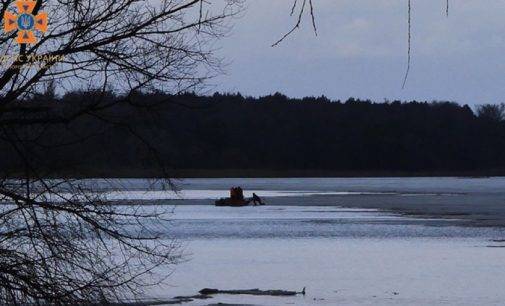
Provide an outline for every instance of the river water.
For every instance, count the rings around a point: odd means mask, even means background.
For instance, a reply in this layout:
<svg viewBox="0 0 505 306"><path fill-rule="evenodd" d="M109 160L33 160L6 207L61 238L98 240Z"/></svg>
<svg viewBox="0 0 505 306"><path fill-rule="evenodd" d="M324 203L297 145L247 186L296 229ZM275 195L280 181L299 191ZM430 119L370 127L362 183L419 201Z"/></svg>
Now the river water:
<svg viewBox="0 0 505 306"><path fill-rule="evenodd" d="M363 203L393 203L423 209L423 202L433 212L439 207L461 207L469 211L497 207L503 201L504 178L441 178L387 179L205 179L178 181L181 192L175 193L161 190L157 185L140 180L122 181L127 191L108 190L112 200L148 201L143 204L165 204L173 208L166 235L167 239L178 239L188 260L163 273L172 273L166 284L149 292L154 297L167 298L179 295L192 295L204 287L224 289L276 289L299 290L306 286L307 295L291 297L217 296L211 300L191 302L187 305L206 305L217 302L262 305L503 305L505 273L505 228L498 226L468 226L458 216L415 217L402 215L383 208L362 208ZM254 190L271 205L256 207L231 208L211 206L212 200L226 195L228 187L241 185L247 196Z"/></svg>

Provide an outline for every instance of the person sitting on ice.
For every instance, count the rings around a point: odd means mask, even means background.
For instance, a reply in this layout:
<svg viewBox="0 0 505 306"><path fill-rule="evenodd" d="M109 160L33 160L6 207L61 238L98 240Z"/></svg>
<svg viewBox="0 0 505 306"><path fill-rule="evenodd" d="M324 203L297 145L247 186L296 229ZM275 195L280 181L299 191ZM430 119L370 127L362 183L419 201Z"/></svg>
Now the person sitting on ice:
<svg viewBox="0 0 505 306"><path fill-rule="evenodd" d="M253 204L256 205L265 205L265 204L257 194L253 193L252 198Z"/></svg>

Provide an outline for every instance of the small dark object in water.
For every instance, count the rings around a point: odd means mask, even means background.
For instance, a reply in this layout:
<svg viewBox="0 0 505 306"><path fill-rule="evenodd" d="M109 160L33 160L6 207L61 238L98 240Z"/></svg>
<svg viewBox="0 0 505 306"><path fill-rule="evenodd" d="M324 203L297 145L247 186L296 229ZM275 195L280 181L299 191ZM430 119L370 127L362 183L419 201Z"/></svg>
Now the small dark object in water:
<svg viewBox="0 0 505 306"><path fill-rule="evenodd" d="M251 199L246 199L243 194L243 189L240 187L232 187L230 190L230 197L226 198L222 198L215 201L215 206L220 206L239 207L248 206L253 200L256 205L256 203L259 198L257 195L253 194L253 198ZM265 203L262 203L260 198L259 203L263 205Z"/></svg>
<svg viewBox="0 0 505 306"><path fill-rule="evenodd" d="M197 299L203 300L206 299L211 299L212 297L208 295L202 294L197 294L199 295L187 296L178 296L174 297L174 299L185 300L192 299L190 300Z"/></svg>
<svg viewBox="0 0 505 306"><path fill-rule="evenodd" d="M222 198L220 199L215 201L215 206L220 206L239 207L248 206L250 203L250 201L243 199L236 199L226 198Z"/></svg>
<svg viewBox="0 0 505 306"><path fill-rule="evenodd" d="M242 295L240 294L249 295L272 296L292 296L300 294L305 295L305 286L301 292L292 291L278 290L263 290L257 289L235 290L222 290L209 288L205 288L199 291L199 293L204 295L221 294L227 294Z"/></svg>

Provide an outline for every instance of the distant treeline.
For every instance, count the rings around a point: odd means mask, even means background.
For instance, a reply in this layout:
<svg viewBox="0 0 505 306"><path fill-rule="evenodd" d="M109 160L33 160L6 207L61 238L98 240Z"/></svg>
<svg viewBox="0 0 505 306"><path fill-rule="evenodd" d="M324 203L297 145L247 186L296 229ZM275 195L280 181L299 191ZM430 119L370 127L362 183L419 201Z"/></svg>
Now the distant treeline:
<svg viewBox="0 0 505 306"><path fill-rule="evenodd" d="M41 96L22 102L24 106L44 110L36 112L15 111L1 115L2 138L22 135L24 149L20 150L7 141L0 142L0 166L3 172L13 176L22 173L26 159L44 169L42 175L95 176L159 176L161 164L175 173L200 176L219 175L280 175L292 173L312 175L323 174L351 174L364 175L377 173L438 174L476 173L480 175L493 174L505 174L505 136L504 107L497 105L482 106L473 111L470 107L448 102L398 102L375 103L365 100L330 101L326 97L294 99L278 94L258 98L244 97L239 94L215 94L211 96L155 94L136 94L128 99L108 93L102 110L77 115L66 123L51 119L65 116L91 102L97 94L90 92L72 92L61 97ZM108 106L112 100L119 103Z"/></svg>

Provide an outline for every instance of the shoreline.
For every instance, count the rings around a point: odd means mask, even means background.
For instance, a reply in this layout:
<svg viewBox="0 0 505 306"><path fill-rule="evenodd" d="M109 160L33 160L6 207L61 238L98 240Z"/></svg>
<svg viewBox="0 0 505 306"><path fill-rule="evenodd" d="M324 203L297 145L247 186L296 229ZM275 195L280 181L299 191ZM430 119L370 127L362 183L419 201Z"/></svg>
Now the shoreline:
<svg viewBox="0 0 505 306"><path fill-rule="evenodd" d="M110 179L114 178L131 179L149 179L164 178L179 179L202 178L378 178L382 177L389 178L400 177L398 178L433 177L481 178L496 177L505 177L505 169L481 170L459 171L442 170L430 171L403 171L373 170L318 170L316 169L296 170L238 169L167 169L166 174L156 170L130 168L132 169L123 169L111 170L95 169L83 170L77 169L71 172L62 172L52 175L46 178L100 179ZM22 177L21 173L12 172L7 176L13 178Z"/></svg>
<svg viewBox="0 0 505 306"><path fill-rule="evenodd" d="M174 176L177 178L368 178L372 178L385 177L389 178L396 177L454 177L475 178L496 177L505 176L505 170L467 171L382 171L384 170L374 171L367 170L361 171L321 170L307 169L309 170L273 170L251 169L228 169L212 170L190 169L174 170Z"/></svg>

